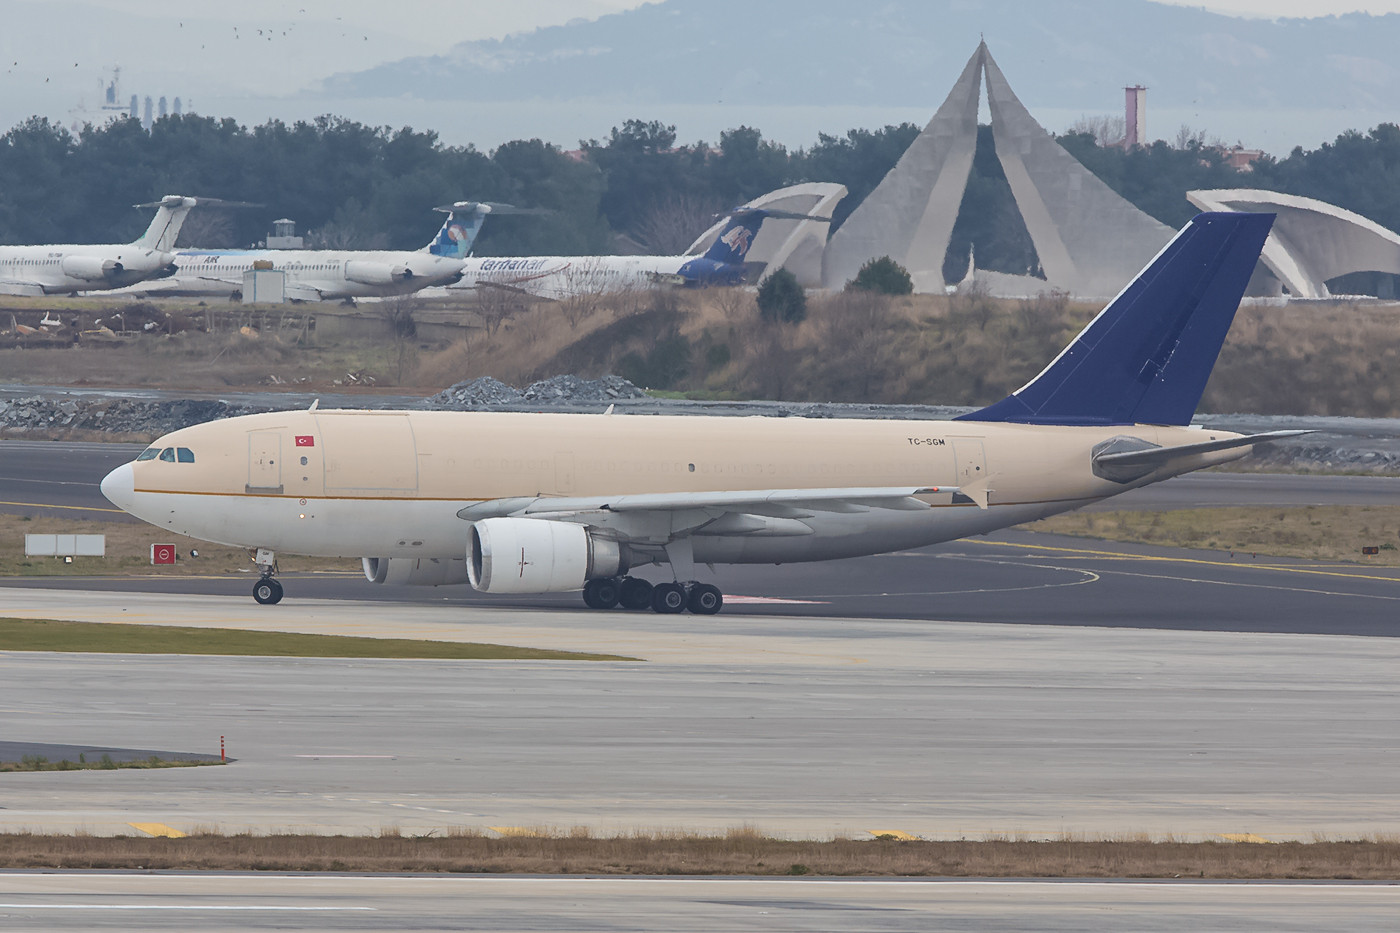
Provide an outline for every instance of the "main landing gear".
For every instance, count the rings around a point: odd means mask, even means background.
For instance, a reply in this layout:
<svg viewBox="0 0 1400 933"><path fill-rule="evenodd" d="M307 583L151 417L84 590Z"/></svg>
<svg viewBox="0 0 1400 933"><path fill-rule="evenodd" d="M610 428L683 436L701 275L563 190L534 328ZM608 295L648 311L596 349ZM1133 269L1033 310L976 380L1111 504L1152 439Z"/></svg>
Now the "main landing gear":
<svg viewBox="0 0 1400 933"><path fill-rule="evenodd" d="M718 588L710 584L695 582L685 584L676 582L653 585L641 578L624 577L588 580L583 589L583 600L589 608L600 609L622 608L632 610L650 608L657 613L674 614L688 610L692 613L708 615L718 613L723 606L723 596Z"/></svg>
<svg viewBox="0 0 1400 933"><path fill-rule="evenodd" d="M277 570L274 551L260 548L255 552L254 561L260 572L260 578L253 586L253 597L257 603L265 605L273 605L279 603L284 594L283 586L273 578Z"/></svg>

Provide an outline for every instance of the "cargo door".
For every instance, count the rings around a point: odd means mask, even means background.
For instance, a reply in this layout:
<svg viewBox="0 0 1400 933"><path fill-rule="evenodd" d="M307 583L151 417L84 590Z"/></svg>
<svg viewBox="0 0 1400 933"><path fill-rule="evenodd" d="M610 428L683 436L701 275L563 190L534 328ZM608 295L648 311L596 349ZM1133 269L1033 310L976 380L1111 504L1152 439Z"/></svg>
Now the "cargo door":
<svg viewBox="0 0 1400 933"><path fill-rule="evenodd" d="M373 497L415 495L418 489L418 456L409 415L397 413L357 412L342 414L320 414L316 415L324 467L325 491L327 495Z"/></svg>
<svg viewBox="0 0 1400 933"><path fill-rule="evenodd" d="M279 431L255 431L249 433L249 464L248 479L245 489L248 494L280 495L284 492L281 477L281 457L280 450L282 439Z"/></svg>

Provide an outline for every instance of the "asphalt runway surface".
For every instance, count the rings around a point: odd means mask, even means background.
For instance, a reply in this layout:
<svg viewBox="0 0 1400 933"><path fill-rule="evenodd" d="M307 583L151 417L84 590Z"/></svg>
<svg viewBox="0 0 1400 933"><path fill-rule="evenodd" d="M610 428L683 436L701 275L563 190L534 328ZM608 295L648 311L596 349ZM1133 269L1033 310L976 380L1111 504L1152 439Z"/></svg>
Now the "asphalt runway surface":
<svg viewBox="0 0 1400 933"><path fill-rule="evenodd" d="M285 575L289 596L278 608L253 604L250 577L6 580L0 586L0 615L472 640L624 654L641 662L425 662L0 653L0 714L6 740L213 752L227 735L234 764L217 768L6 775L0 828L135 834L134 823L229 829L429 833L460 826L722 831L742 824L789 836L868 835L891 828L929 837L1158 834L1207 839L1243 832L1276 839L1347 838L1397 832L1400 701L1393 688L1400 641L1343 635L1396 635L1400 571L1113 544L1012 531L916 551L827 564L724 568L718 580L734 599L718 618L584 612L573 594L506 601L459 588L378 588L350 575ZM919 882L915 883L706 880L36 875L0 873L0 924L27 929L379 929L827 929L1262 930L1393 929L1400 888L1377 886ZM5 512L113 518L95 483L141 445L35 444L0 442ZM1379 478L1197 474L1121 498L1122 507L1389 503L1400 481Z"/></svg>
<svg viewBox="0 0 1400 933"><path fill-rule="evenodd" d="M1220 931L1392 931L1400 908L1400 887L1347 884L1217 884L1199 883L754 879L680 879L322 876L311 878L271 874L182 876L102 874L86 875L0 874L0 923L23 930L145 930L165 928L212 930L325 930L612 931L665 930L681 933L720 930L769 931L813 930L878 932L947 929L971 931L1089 931L1103 933L1203 930Z"/></svg>
<svg viewBox="0 0 1400 933"><path fill-rule="evenodd" d="M822 563L719 567L713 575L701 568L701 578L715 582L727 594L723 615L743 614L771 620L779 628L784 618L865 618L1193 630L1400 636L1400 569L1316 562L1106 542L1011 530L912 551ZM576 593L506 596L482 595L466 585L443 587L395 587L370 585L359 572L279 575L287 593L283 608L304 600L340 600L390 606L449 606L461 610L557 610L584 625L592 614ZM253 572L204 576L50 577L0 578L0 616L4 612L9 590L60 588L73 590L227 596L251 600ZM667 628L673 618L618 610L607 613L640 628ZM653 566L638 573L659 580L663 571ZM264 606L263 613L275 619L280 608Z"/></svg>
<svg viewBox="0 0 1400 933"><path fill-rule="evenodd" d="M1131 834L1209 839L1236 832L1286 840L1396 833L1400 791L1393 774L1400 749L1400 639L800 617L630 615L317 600L284 601L273 614L244 598L18 589L5 592L7 615L474 641L611 653L642 661L412 661L24 653L0 654L0 703L8 740L215 752L225 735L232 766L150 771L7 774L0 827L120 833L134 823L263 831L442 833L456 826L725 831L743 825L807 839L895 830L930 838Z"/></svg>

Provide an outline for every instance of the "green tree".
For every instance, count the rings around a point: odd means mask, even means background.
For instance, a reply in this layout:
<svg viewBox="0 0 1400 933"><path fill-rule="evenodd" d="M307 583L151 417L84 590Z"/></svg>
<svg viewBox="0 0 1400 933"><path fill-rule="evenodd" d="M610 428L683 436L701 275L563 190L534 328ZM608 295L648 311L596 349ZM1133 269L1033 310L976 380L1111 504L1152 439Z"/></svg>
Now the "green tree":
<svg viewBox="0 0 1400 933"><path fill-rule="evenodd" d="M612 130L606 143L590 140L580 143L590 162L603 176L603 190L599 205L612 229L635 232L657 205L675 197L701 191L705 146L675 148L675 126L632 119Z"/></svg>
<svg viewBox="0 0 1400 933"><path fill-rule="evenodd" d="M780 268L768 277L758 288L756 299L761 318L770 323L798 323L806 318L806 299L804 291L794 274L788 270Z"/></svg>
<svg viewBox="0 0 1400 933"><path fill-rule="evenodd" d="M745 126L722 132L719 154L709 158L706 163L709 189L731 208L787 184L789 176L789 159L785 148L778 144L764 140L759 130Z"/></svg>
<svg viewBox="0 0 1400 933"><path fill-rule="evenodd" d="M833 216L832 229L836 229L878 184L904 153L920 132L920 127L908 122L899 125L888 125L879 130L851 129L843 136L819 134L818 143L806 151L800 150L792 155L789 175L794 181L833 182L844 185L849 193L838 206Z"/></svg>
<svg viewBox="0 0 1400 933"><path fill-rule="evenodd" d="M846 285L847 290L867 291L887 295L908 295L913 293L912 277L905 268L887 255L868 261L862 266L854 279Z"/></svg>

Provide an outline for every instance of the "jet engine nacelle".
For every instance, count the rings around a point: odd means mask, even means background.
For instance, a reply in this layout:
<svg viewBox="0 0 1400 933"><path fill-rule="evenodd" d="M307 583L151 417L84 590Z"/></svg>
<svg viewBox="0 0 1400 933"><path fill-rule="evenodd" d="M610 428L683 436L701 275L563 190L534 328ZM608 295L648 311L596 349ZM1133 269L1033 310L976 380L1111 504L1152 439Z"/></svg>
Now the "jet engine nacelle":
<svg viewBox="0 0 1400 933"><path fill-rule="evenodd" d="M412 278L414 273L404 264L392 265L386 263L360 260L346 262L345 275L348 280L367 285L391 285Z"/></svg>
<svg viewBox="0 0 1400 933"><path fill-rule="evenodd" d="M473 524L467 558L468 580L474 588L483 592L511 594L576 591L589 579L614 576L626 572L628 564L619 543L592 534L583 527L572 523L526 518L501 517L482 520Z"/></svg>
<svg viewBox="0 0 1400 933"><path fill-rule="evenodd" d="M95 256L66 256L61 261L61 268L65 275L89 281L103 281L116 276L123 271L123 266L120 262Z"/></svg>
<svg viewBox="0 0 1400 933"><path fill-rule="evenodd" d="M367 558L361 559L365 578L374 584L433 586L461 584L469 581L465 559L435 558Z"/></svg>

